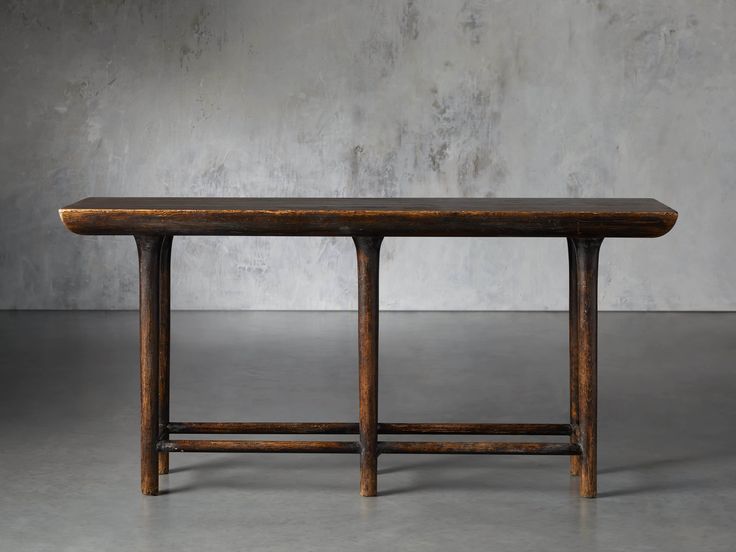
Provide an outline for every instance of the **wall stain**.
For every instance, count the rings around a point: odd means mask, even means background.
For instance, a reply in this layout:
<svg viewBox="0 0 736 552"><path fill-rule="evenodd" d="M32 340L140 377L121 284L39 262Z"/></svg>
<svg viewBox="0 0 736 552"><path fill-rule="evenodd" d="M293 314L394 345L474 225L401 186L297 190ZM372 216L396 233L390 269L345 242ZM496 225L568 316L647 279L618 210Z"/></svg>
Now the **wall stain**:
<svg viewBox="0 0 736 552"><path fill-rule="evenodd" d="M33 27L45 30L51 30L51 26L42 22L37 10L28 5L28 2L21 0L10 0L5 3L4 10L10 17L14 17L20 20L22 26L26 29Z"/></svg>
<svg viewBox="0 0 736 552"><path fill-rule="evenodd" d="M356 145L351 151L350 161L351 173L352 182L357 186L359 176L360 166L360 157L363 152L362 146Z"/></svg>
<svg viewBox="0 0 736 552"><path fill-rule="evenodd" d="M374 148L359 145L352 148L350 155L351 176L350 189L350 195L357 197L395 197L399 195L399 185L396 173L397 154L395 150L381 152Z"/></svg>
<svg viewBox="0 0 736 552"><path fill-rule="evenodd" d="M484 15L487 9L483 4L473 0L467 0L460 10L458 18L460 27L463 33L468 36L472 45L476 45L480 44L485 26Z"/></svg>
<svg viewBox="0 0 736 552"><path fill-rule="evenodd" d="M494 197L496 188L507 179L507 169L503 160L495 156L493 150L478 148L473 151L463 154L458 164L457 173L458 190L463 197Z"/></svg>
<svg viewBox="0 0 736 552"><path fill-rule="evenodd" d="M400 33L404 40L416 40L419 36L419 20L420 14L414 0L407 0L403 10L400 26Z"/></svg>
<svg viewBox="0 0 736 552"><path fill-rule="evenodd" d="M200 58L213 37L213 33L209 29L206 24L210 12L203 7L192 17L187 34L193 39L193 43L188 41L187 43L181 45L179 49L179 64L181 69L188 71L193 60L196 60ZM222 49L221 38L217 48Z"/></svg>
<svg viewBox="0 0 736 552"><path fill-rule="evenodd" d="M501 62L494 73L467 74L447 91L440 92L436 84L429 88L431 103L431 127L416 137L419 149L428 158L430 171L435 174L442 174L446 167L456 175L456 182L448 182L446 178L440 179L450 192L469 197L492 197L499 186L507 180L508 170L505 161L499 152L500 128L506 96L508 64Z"/></svg>
<svg viewBox="0 0 736 552"><path fill-rule="evenodd" d="M447 159L448 155L448 150L449 146L446 142L441 144L438 148L431 148L428 155L430 167L434 172L439 172L441 167L442 162Z"/></svg>
<svg viewBox="0 0 736 552"><path fill-rule="evenodd" d="M672 22L661 22L653 27L641 31L627 47L624 58L624 78L633 84L640 93L648 93L658 85L672 80L676 73L680 48L678 30Z"/></svg>
<svg viewBox="0 0 736 552"><path fill-rule="evenodd" d="M363 43L362 49L369 61L375 63L379 66L380 76L385 79L393 70L396 60L398 49L394 41L381 36L377 34L373 34L368 40Z"/></svg>

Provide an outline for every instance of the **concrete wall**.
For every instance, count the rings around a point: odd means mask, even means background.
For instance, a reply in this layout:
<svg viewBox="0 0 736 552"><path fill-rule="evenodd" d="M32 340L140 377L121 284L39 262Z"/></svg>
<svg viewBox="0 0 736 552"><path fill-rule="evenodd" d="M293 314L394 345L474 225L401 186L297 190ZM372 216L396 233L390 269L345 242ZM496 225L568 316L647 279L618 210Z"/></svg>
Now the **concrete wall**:
<svg viewBox="0 0 736 552"><path fill-rule="evenodd" d="M680 221L671 234L658 240L608 240L602 249L600 299L605 309L736 309L736 261L733 224L736 183L736 2L671 0L346 1L11 1L0 7L0 308L134 308L137 301L136 257L132 238L78 237L63 230L55 209L88 195L269 196L653 196L680 210ZM387 239L383 247L382 306L394 309L557 309L566 308L566 254L563 240L495 240ZM178 308L275 309L342 309L355 307L355 259L350 239L194 238L174 240L174 306Z"/></svg>

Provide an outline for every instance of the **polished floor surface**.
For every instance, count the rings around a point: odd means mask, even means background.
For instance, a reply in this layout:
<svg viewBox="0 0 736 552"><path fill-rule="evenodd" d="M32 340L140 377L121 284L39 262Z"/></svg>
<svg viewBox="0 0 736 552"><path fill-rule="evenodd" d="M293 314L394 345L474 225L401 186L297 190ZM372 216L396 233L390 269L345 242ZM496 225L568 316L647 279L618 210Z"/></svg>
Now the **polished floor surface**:
<svg viewBox="0 0 736 552"><path fill-rule="evenodd" d="M528 550L683 551L734 550L736 546L736 314L605 313L599 324L599 499L580 499L563 457L385 455L379 459L379 498L358 496L358 457L353 455L172 454L172 474L161 478L162 496L145 498L139 494L137 312L3 312L0 321L0 551L236 550L303 551ZM382 313L381 324L380 421L466 421L567 422L567 319L564 313ZM356 313L260 312L176 312L172 321L172 419L178 421L354 421L357 415Z"/></svg>

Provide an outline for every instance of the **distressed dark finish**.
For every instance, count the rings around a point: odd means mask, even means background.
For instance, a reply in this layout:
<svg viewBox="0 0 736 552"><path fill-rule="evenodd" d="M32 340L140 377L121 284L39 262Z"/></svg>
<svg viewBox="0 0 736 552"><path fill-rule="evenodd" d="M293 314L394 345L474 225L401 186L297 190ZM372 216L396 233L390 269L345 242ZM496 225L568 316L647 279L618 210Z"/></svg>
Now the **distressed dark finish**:
<svg viewBox="0 0 736 552"><path fill-rule="evenodd" d="M158 491L158 464L156 446L158 439L158 421L159 413L158 406L159 378L158 374L160 321L159 316L160 298L159 294L160 258L163 238L159 236L143 236L135 238L139 255L140 291L140 369L141 449L141 490L144 495L156 495Z"/></svg>
<svg viewBox="0 0 736 552"><path fill-rule="evenodd" d="M245 452L360 453L360 495L377 496L377 461L379 454L511 454L570 455L570 474L580 476L580 496L596 497L597 433L597 279L599 247L605 237L656 237L668 232L677 219L677 212L652 199L330 199L244 198L223 199L181 198L88 198L59 211L68 229L81 234L134 234L139 251L140 285L141 469L141 489L146 496L158 493L158 474L168 473L169 452ZM378 423L378 376L379 258L383 236L527 236L567 238L569 271L570 420L565 424L424 423ZM310 423L272 422L170 422L170 266L172 237L181 234L210 235L252 235L353 236L357 254L358 284L359 421ZM544 435L569 436L569 442L532 442L378 441L379 434L511 435ZM359 441L169 440L169 434L359 434Z"/></svg>
<svg viewBox="0 0 736 552"><path fill-rule="evenodd" d="M579 423L579 440L582 450L580 462L580 496L592 498L597 495L597 288L598 256L602 239L574 239L573 244L575 259L576 301L574 314L576 329L575 367L577 372Z"/></svg>
<svg viewBox="0 0 736 552"><path fill-rule="evenodd" d="M170 422L166 429L169 434L355 434L359 433L359 424L339 422L218 422ZM460 434L471 435L572 435L572 427L568 424L505 424L483 423L377 423L377 434L437 434L456 435Z"/></svg>
<svg viewBox="0 0 736 552"><path fill-rule="evenodd" d="M494 423L378 423L379 434L434 434L457 435L461 434L468 435L571 435L571 428L569 424L550 424Z"/></svg>
<svg viewBox="0 0 736 552"><path fill-rule="evenodd" d="M573 455L580 454L579 446L568 443L543 443L535 442L531 443L517 442L423 442L398 441L391 441L387 442L379 442L379 453L413 454L488 454L543 455Z"/></svg>
<svg viewBox="0 0 736 552"><path fill-rule="evenodd" d="M577 265L573 238L567 238L569 270L569 388L569 405L570 425L572 429L570 443L579 444L579 404L577 356L578 345L577 340ZM570 474L574 476L580 476L580 456L570 456Z"/></svg>
<svg viewBox="0 0 736 552"><path fill-rule="evenodd" d="M184 440L162 441L158 444L158 450L168 452L246 452L269 453L285 452L316 453L355 453L360 452L360 446L358 442L338 441L272 441L238 440Z"/></svg>
<svg viewBox="0 0 736 552"><path fill-rule="evenodd" d="M357 434L359 431L357 423L318 422L314 423L306 422L173 422L168 424L168 433L173 434L274 434Z"/></svg>
<svg viewBox="0 0 736 552"><path fill-rule="evenodd" d="M160 262L160 304L159 315L160 319L159 330L159 384L158 389L159 439L168 439L167 427L169 422L170 410L170 377L169 373L170 361L170 271L171 251L173 236L166 236L162 242ZM169 457L167 452L158 452L158 474L169 474Z"/></svg>
<svg viewBox="0 0 736 552"><path fill-rule="evenodd" d="M378 421L378 362L379 260L382 237L354 237L357 254L358 278L358 330L359 364L359 425L361 450L360 475L360 495L365 496L377 496L377 463L378 453L377 449Z"/></svg>
<svg viewBox="0 0 736 552"><path fill-rule="evenodd" d="M666 233L675 223L677 213L654 199L597 199L431 198L338 199L326 198L88 198L59 210L62 220L71 231L82 234L244 235L384 236L515 236L538 237L655 237Z"/></svg>

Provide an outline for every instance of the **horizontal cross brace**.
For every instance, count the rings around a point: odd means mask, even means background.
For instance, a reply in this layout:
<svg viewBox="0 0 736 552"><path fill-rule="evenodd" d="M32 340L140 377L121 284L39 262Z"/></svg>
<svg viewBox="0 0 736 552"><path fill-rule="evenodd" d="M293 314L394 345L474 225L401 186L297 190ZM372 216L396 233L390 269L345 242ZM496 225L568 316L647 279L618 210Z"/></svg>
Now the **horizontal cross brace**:
<svg viewBox="0 0 736 552"><path fill-rule="evenodd" d="M504 454L527 455L578 455L582 452L578 444L567 443L519 442L450 442L422 441L418 442L400 441L378 442L378 454Z"/></svg>
<svg viewBox="0 0 736 552"><path fill-rule="evenodd" d="M157 445L157 450L161 452L251 452L274 453L360 453L360 447L359 442L339 441L273 441L251 440L160 440Z"/></svg>
<svg viewBox="0 0 736 552"><path fill-rule="evenodd" d="M359 434L358 423L340 423L332 422L316 423L294 422L172 422L161 428L162 432L173 434L344 434ZM571 424L478 423L378 423L378 434L493 435L572 435Z"/></svg>
<svg viewBox="0 0 736 552"><path fill-rule="evenodd" d="M378 441L378 453L407 454L509 454L532 455L580 455L581 451L579 445L567 443L513 442L440 442ZM359 442L341 441L273 441L249 440L160 440L157 445L157 450L164 452L250 452L273 453L360 453Z"/></svg>

